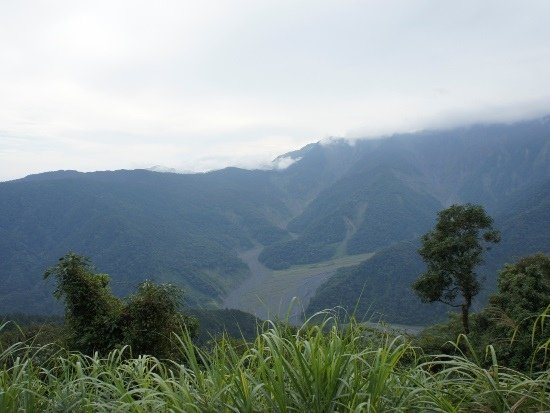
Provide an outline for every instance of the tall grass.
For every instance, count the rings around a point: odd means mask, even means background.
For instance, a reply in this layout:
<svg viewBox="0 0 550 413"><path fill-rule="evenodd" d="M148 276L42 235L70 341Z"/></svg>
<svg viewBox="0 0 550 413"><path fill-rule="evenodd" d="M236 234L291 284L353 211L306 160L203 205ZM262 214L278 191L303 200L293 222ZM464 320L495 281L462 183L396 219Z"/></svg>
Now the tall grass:
<svg viewBox="0 0 550 413"><path fill-rule="evenodd" d="M312 325L307 322L299 329L276 323L269 323L254 342L239 346L232 340L223 338L209 350L196 347L187 333L183 332L175 337L180 354L178 361L159 360L149 356L131 357L128 348L113 351L103 358L97 355L90 357L46 346L35 346L31 343L19 343L0 350L0 412L263 412L267 411L288 412L381 412L392 411L415 412L537 412L550 411L550 373L546 371L530 375L500 368L496 353L489 347L487 355L492 361L492 368L484 369L475 355L445 356L424 356L406 338L368 329L354 322L343 326L330 316L321 325Z"/></svg>

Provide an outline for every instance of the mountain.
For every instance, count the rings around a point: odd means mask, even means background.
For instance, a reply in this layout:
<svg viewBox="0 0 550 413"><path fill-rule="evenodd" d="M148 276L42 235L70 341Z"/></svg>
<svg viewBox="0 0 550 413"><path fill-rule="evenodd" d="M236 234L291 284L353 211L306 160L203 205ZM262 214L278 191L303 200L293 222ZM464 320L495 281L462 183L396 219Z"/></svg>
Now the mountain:
<svg viewBox="0 0 550 413"><path fill-rule="evenodd" d="M478 203L483 205L490 214L497 212L527 187L542 184L550 178L550 117L539 120L508 125L481 125L442 131L429 131L413 134L395 135L386 139L368 141L358 141L350 152L341 151L340 144L324 146L318 145L317 149L329 154L336 152L340 155L338 164L347 166L342 174L332 173L333 180L324 180L326 188L308 204L306 209L289 223L288 228L295 235L293 239L272 245L265 249L259 259L270 268L286 268L291 265L308 263L328 257L335 253L354 254L374 251L402 240L412 239L426 232L433 225L437 211L453 203ZM291 166L290 170L301 166L303 160Z"/></svg>
<svg viewBox="0 0 550 413"><path fill-rule="evenodd" d="M408 288L421 269L414 241L433 226L437 211L453 203L482 203L503 233L503 241L488 254L483 274L487 277L485 297L495 285L496 271L503 263L532 252L549 250L550 117L512 124L482 125L395 135L383 139L359 140L352 144L342 140L314 143L280 156L273 164L290 164L286 169L262 170L225 169L208 173L186 174L164 173L142 170L83 173L72 171L50 172L0 184L0 312L50 313L61 310L51 297L52 286L42 280L43 271L70 250L90 257L100 271L111 274L113 290L124 295L145 278L174 282L184 287L189 306L216 308L225 295L247 278L251 271L239 257L244 250L263 248L258 260L271 269L282 269L362 253L377 253L366 263L338 272L319 288L309 310L340 304L355 305L362 290L360 308L384 314L389 320L412 324L430 322L445 313L444 307L435 309L415 301Z"/></svg>
<svg viewBox="0 0 550 413"><path fill-rule="evenodd" d="M228 169L208 174L184 175L148 172L143 170L87 173L68 171L42 174L0 184L0 283L0 309L13 311L46 312L52 307L51 290L41 279L45 269L68 251L90 256L100 271L112 274L114 291L124 295L145 278L175 282L184 286L191 304L210 302L248 274L248 269L236 256L234 251L249 248L256 242L267 243L280 238L284 233L271 222L289 213L277 188L270 184L268 174L258 171Z"/></svg>
<svg viewBox="0 0 550 413"><path fill-rule="evenodd" d="M341 269L335 275L322 285L318 289L308 306L307 313L311 315L326 308L340 307L350 314L354 314L359 320L376 321L380 319L390 320L394 323L408 325L422 325L444 320L447 309L444 305L429 305L423 304L410 287L413 282L421 272L425 271L425 266L417 252L420 245L419 240L398 243L379 252L372 258L355 267Z"/></svg>

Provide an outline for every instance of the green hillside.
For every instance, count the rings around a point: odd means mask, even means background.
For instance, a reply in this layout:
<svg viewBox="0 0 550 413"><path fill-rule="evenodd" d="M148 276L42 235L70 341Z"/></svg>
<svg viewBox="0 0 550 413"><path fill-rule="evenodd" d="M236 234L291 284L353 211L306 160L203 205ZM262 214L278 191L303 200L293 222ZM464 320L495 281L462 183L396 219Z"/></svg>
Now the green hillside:
<svg viewBox="0 0 550 413"><path fill-rule="evenodd" d="M412 290L410 285L424 269L424 265L416 251L420 245L416 242L403 242L383 250L376 254L370 259L357 266L341 269L318 289L316 294L311 300L307 309L308 315L327 308L341 307L349 313L354 313L359 320L372 321L384 320L393 323L409 325L421 325L443 320L446 315L446 306L438 305L431 306L422 303Z"/></svg>
<svg viewBox="0 0 550 413"><path fill-rule="evenodd" d="M388 322L414 325L429 324L446 318L446 312L453 310L445 305L423 304L410 287L419 274L425 271L425 267L417 251L419 245L418 241L400 243L378 252L373 258L356 267L343 269L339 271L318 288L315 296L311 299L307 312L311 314L323 309L339 306L350 312L357 311L358 317L382 318ZM489 296L496 288L497 272L504 264L516 261L519 257L538 252L550 252L550 180L542 185L527 188L501 207L502 215L495 215L495 226L501 231L502 241L493 247L486 255L485 264L479 268L478 272L484 281L482 290L476 300L475 308L478 310L486 304Z"/></svg>
<svg viewBox="0 0 550 413"><path fill-rule="evenodd" d="M49 312L52 303L48 287L42 280L43 271L69 250L92 258L100 270L112 274L114 291L123 294L145 278L176 282L185 288L191 304L199 302L204 306L248 275L248 269L238 258L235 251L250 247L253 240L268 243L281 237L283 232L272 223L277 217L289 214L276 188L270 185L267 174L241 170L227 170L209 174L187 175L161 174L144 171L124 171L81 174L75 173L51 173L0 184L0 253L1 311Z"/></svg>
<svg viewBox="0 0 550 413"><path fill-rule="evenodd" d="M249 266L239 258L246 251L263 247L258 260L271 269L287 269L297 265L307 265L362 253L379 252L387 263L380 263L372 284L382 287L385 281L384 266L396 266L392 280L396 291L407 291L415 267L411 260L409 274L398 275L397 267L406 268L405 255L400 260L400 243L419 237L433 225L437 211L453 203L481 203L503 232L503 241L487 257L485 290L480 296L482 301L495 286L495 271L503 263L529 253L549 250L548 194L550 178L550 122L548 118L508 125L484 125L397 135L382 139L360 140L351 145L342 140L312 144L280 157L294 159L294 163L284 170L248 170L229 168L208 173L187 175L139 170L85 173L62 171L33 175L23 179L0 183L0 312L53 313L61 310L51 297L51 286L41 279L44 270L69 251L89 256L101 271L111 274L114 292L123 296L145 278L173 282L184 287L189 306L214 309L251 274ZM429 320L431 310L413 306L406 313L408 318ZM356 296L347 296L344 288L334 290L334 297L319 302L355 302ZM358 275L353 294L365 283ZM380 310L390 315L392 303ZM397 254L395 264L391 255L382 251L393 251ZM402 316L394 313L396 323Z"/></svg>
<svg viewBox="0 0 550 413"><path fill-rule="evenodd" d="M327 187L307 205L306 209L289 223L288 228L296 238L269 245L259 258L264 264L275 269L327 259L338 253L354 254L381 249L398 242L420 236L432 226L437 211L453 203L480 203L490 212L502 214L503 205L507 205L531 186L544 184L550 177L550 117L539 120L508 125L480 125L449 130L420 132L413 134L397 135L381 140L360 141L355 144L353 156L338 149L341 144L327 145L325 151L333 156L337 153L345 170L335 182L327 182Z"/></svg>

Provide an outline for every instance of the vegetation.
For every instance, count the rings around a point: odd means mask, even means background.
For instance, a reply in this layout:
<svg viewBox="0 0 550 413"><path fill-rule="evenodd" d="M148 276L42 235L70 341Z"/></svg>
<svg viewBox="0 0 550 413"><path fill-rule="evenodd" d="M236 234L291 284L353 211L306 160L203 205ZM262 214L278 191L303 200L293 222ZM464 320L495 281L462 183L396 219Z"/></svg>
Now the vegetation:
<svg viewBox="0 0 550 413"><path fill-rule="evenodd" d="M2 234L0 241L0 281L3 287L0 293L0 313L22 311L40 314L63 311L51 298L52 286L39 280L44 267L72 249L92 258L95 264L113 277L112 288L115 295L123 297L131 293L145 279L181 285L186 289L186 304L197 306L214 305L216 299L247 276L249 268L237 257L237 251L252 247L257 237L266 244L280 240L281 232L272 222L289 213L278 190L270 183L267 173L238 170L228 170L216 173L191 175L163 174L137 170L93 173L60 172L38 175L17 181L0 183L0 226Z"/></svg>
<svg viewBox="0 0 550 413"><path fill-rule="evenodd" d="M423 304L410 287L417 275L425 270L425 266L418 254L419 242L413 241L400 243L377 252L373 257L355 266L341 269L332 277L319 287L310 302L306 312L310 315L327 308L339 307L349 314L355 314L358 320L377 321L381 319L387 322L414 326L432 324L436 322L444 321L447 317L447 307L439 303L429 306Z"/></svg>
<svg viewBox="0 0 550 413"><path fill-rule="evenodd" d="M530 363L534 363L538 367L542 367L543 354L537 354L535 359L529 359L537 345L542 344L545 339L550 338L550 324L541 318L535 329L530 328L534 322L544 310L548 314L548 306L550 306L550 255L536 254L521 258L516 264L508 264L500 271L497 292L490 298L489 305L482 315L487 322L487 326L484 330L485 342L493 341L501 354L508 364L518 368L527 369Z"/></svg>
<svg viewBox="0 0 550 413"><path fill-rule="evenodd" d="M499 355L499 361L505 366L523 371L542 370L550 367L548 355L550 332L549 318L550 314L550 255L536 254L521 258L516 264L508 264L499 272L498 291L491 296L487 307L477 314L472 315L469 341L479 354L489 345L492 345ZM449 322L428 328L418 337L417 344L429 352L437 352L444 351L450 354L455 353L455 348L448 345L461 332L461 323L458 317L451 317Z"/></svg>
<svg viewBox="0 0 550 413"><path fill-rule="evenodd" d="M432 352L424 334L414 341L395 332L366 326L346 317L344 325L335 312L316 313L300 327L270 321L256 325L255 336L243 328L240 341L223 334L223 319L245 319L245 314L223 311L202 319L218 326L220 334L201 347L194 342L191 329L183 327L178 310L180 293L169 286L146 282L126 301L117 300L108 289L108 275L94 273L88 259L69 253L45 274L58 280L57 296L65 299L67 324L70 333L66 340L45 342L35 336L29 341L15 341L9 323L0 327L0 411L104 411L145 412L149 411L186 412L343 411L423 411L446 412L478 411L505 412L538 412L550 410L550 329L550 306L544 307L550 299L550 256L540 254L525 258L501 271L498 291L486 312L473 317L473 332L468 336L458 334L440 352ZM514 319L510 342L519 346L507 348L500 342L491 341L502 326L502 318ZM448 332L460 325L456 316L447 327ZM522 356L530 359L529 368L518 364ZM74 344L84 351L68 351ZM101 343L100 333L105 335L105 343Z"/></svg>
<svg viewBox="0 0 550 413"><path fill-rule="evenodd" d="M217 310L203 309L187 309L185 314L197 320L198 328L197 334L193 338L193 342L200 346L208 346L223 336L228 339L254 341L258 333L262 321L251 314L243 311L231 309L221 309Z"/></svg>
<svg viewBox="0 0 550 413"><path fill-rule="evenodd" d="M339 181L337 186L328 189L319 195L308 207L306 211L288 224L289 229L300 234L297 239L284 241L266 247L260 256L260 261L270 268L275 269L287 268L292 265L308 264L332 258L336 252L339 243L343 252L351 254L367 253L382 249L400 241L409 239L429 228L433 214L439 207L438 201L432 197L409 188L394 175L393 168L388 167L373 171L372 175L354 174Z"/></svg>
<svg viewBox="0 0 550 413"><path fill-rule="evenodd" d="M55 318L38 322L19 316L24 328L8 323L0 324L0 411L240 412L265 411L338 411L531 412L550 411L550 256L542 254L526 257L500 271L498 290L484 310L470 317L469 311L481 285L473 270L482 258L481 238L491 242L498 239L484 210L474 205L455 206L441 212L437 226L419 242L414 240L433 225L433 215L448 199L485 204L503 231L502 248L487 255L486 273L511 258L548 247L549 168L547 147L549 120L506 126L483 126L417 134L355 144L310 145L292 155L302 159L284 171L245 171L234 168L198 175L157 174L144 171L121 171L85 174L74 172L48 173L0 184L0 283L0 311L49 311L49 287L34 280L47 260L75 247L115 276L112 293L109 275L96 273L87 259L68 253L45 276L56 284L55 295L65 303L65 323ZM288 269L275 275L289 283L306 277L306 268L292 266L329 259L353 260L348 254L375 252L374 256L355 266L340 269L319 288L307 311L311 318L298 328L279 322L260 323L253 315L231 310L192 310L185 316L178 311L182 292L171 285L142 280L151 275L164 282L182 281L189 302L211 306L248 274L238 253L261 243L265 248L260 258L268 267ZM442 319L444 305L423 306L409 287L414 275L425 272L416 286L426 301L443 300L462 307L463 313L412 338L360 324L355 319L317 310L337 306L357 316L415 325ZM201 333L195 337L197 324L192 315L202 324Z"/></svg>
<svg viewBox="0 0 550 413"><path fill-rule="evenodd" d="M181 291L171 284L157 285L149 281L142 282L136 293L124 302L113 295L108 287L110 276L93 272L89 259L73 253L69 253L60 259L58 264L45 272L45 278L55 277L57 285L54 295L65 302L65 320L68 336L68 347L88 355L96 353L104 354L113 349L127 345L137 354L147 354L165 358L172 354L172 344L170 337L173 332L186 329L194 333L196 326L195 321L180 314Z"/></svg>
<svg viewBox="0 0 550 413"><path fill-rule="evenodd" d="M193 324L188 326L197 328L192 333L193 344L206 347L210 346L223 336L230 340L239 340L254 341L263 322L251 314L239 310L227 309L220 310L204 309L194 309L186 308L185 313L189 320L194 320ZM71 349L67 330L62 316L50 316L11 314L0 316L0 325L4 325L0 333L0 347L7 348L19 342L27 342L37 346L49 345L54 344L59 347ZM158 354L153 346L153 351L139 350L133 349L132 354ZM181 332L179 327L173 332ZM154 340L150 343L154 345L158 342ZM147 336L151 336L152 332L150 332Z"/></svg>
<svg viewBox="0 0 550 413"><path fill-rule="evenodd" d="M495 251L487 255L486 290L478 295L482 305L496 286L496 270L510 259L547 249L550 244L550 233L546 212L550 206L550 156L547 148L550 124L547 119L508 125L487 125L393 136L387 139L357 141L354 146L342 141L329 144L312 144L290 155L298 161L285 170L250 171L233 168L193 175L163 174L140 170L85 173L63 171L41 174L0 184L0 313L23 311L36 314L61 313L63 308L51 298L52 285L42 281L40 276L45 267L69 250L75 250L91 258L98 267L112 276L111 289L119 298L131 294L144 279L183 285L187 305L202 308L216 308L226 293L242 282L248 274L247 266L239 259L239 253L260 243L265 247L262 261L273 269L350 254L378 252L404 241L413 240L433 227L435 213L450 202L483 204L502 231L503 241ZM406 290L412 281L405 277L399 289Z"/></svg>
<svg viewBox="0 0 550 413"><path fill-rule="evenodd" d="M307 243L301 240L291 240L273 244L265 248L259 256L259 259L263 264L272 269L279 270L287 269L294 265L298 265L316 263L322 261L329 260L335 253L335 245L325 245L320 241L313 243Z"/></svg>
<svg viewBox="0 0 550 413"><path fill-rule="evenodd" d="M188 412L343 411L423 411L446 412L474 411L509 412L539 412L550 410L549 370L527 375L498 365L498 355L489 347L490 368L485 368L474 355L424 355L405 338L367 330L356 322L342 327L334 319L317 326L305 324L296 330L272 324L250 344L236 346L232 341L221 339L209 352L193 346L188 334L173 336L178 344L179 356L172 361L161 361L151 356L129 357L126 349L115 350L103 356L68 353L61 349L53 353L45 347L36 347L23 343L0 350L0 411L105 411L137 412L158 411Z"/></svg>
<svg viewBox="0 0 550 413"><path fill-rule="evenodd" d="M482 206L467 204L465 205L453 205L439 212L437 224L434 229L422 237L422 246L418 251L427 265L427 270L413 283L413 288L423 301L431 303L438 301L451 306L461 308L463 330L465 334L469 334L469 314L473 299L479 292L481 285L473 269L483 262L482 254L484 249L483 241L490 243L496 243L500 241L500 233L492 227L492 218L486 214ZM463 296L461 304L456 304L456 300L459 295Z"/></svg>

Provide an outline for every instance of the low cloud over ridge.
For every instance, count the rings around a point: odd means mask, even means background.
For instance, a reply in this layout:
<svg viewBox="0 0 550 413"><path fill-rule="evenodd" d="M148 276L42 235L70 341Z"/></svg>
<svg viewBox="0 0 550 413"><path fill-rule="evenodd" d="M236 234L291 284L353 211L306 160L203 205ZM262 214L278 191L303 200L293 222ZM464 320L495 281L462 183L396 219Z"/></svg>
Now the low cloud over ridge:
<svg viewBox="0 0 550 413"><path fill-rule="evenodd" d="M410 0L371 2L331 0L298 2L287 0L254 2L243 0L194 2L169 0L165 2L84 2L63 0L52 4L40 2L2 2L0 11L0 180L12 179L35 172L63 169L89 170L148 167L157 164L179 169L202 171L233 165L252 167L268 163L277 156L325 136L343 136L349 139L478 122L512 121L550 113L550 28L546 19L550 12L550 1L527 0L523 2Z"/></svg>

